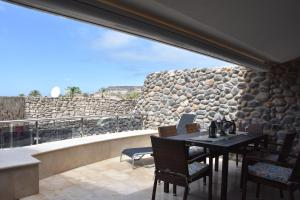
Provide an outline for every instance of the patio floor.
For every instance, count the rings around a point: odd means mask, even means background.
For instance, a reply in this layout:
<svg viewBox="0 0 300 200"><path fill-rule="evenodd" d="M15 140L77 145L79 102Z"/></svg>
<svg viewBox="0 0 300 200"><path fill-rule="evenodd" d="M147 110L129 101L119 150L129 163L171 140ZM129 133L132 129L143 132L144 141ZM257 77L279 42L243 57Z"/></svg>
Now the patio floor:
<svg viewBox="0 0 300 200"><path fill-rule="evenodd" d="M129 162L119 162L119 157L111 159L78 168L44 179L40 181L40 194L21 199L24 200L93 200L97 199L102 200L147 200L151 198L153 179L153 171L152 158L148 158L144 159L147 166L143 167L132 168ZM228 200L237 200L241 199L241 193L239 187L240 167L236 169L234 162L230 162L229 173ZM202 179L191 184L191 191L188 197L189 200L207 199L207 187L203 185ZM177 200L182 199L183 189L178 186L178 195L174 197L170 188L171 193L167 194L163 193L163 184L158 185L156 200ZM261 199L270 200L280 200L279 191L266 187L261 187ZM214 173L214 182L213 187L214 199L219 199L220 189L221 171ZM248 186L248 196L247 200L255 200L255 185L251 183ZM296 194L296 199L300 199L299 191ZM141 164L141 162L136 164Z"/></svg>

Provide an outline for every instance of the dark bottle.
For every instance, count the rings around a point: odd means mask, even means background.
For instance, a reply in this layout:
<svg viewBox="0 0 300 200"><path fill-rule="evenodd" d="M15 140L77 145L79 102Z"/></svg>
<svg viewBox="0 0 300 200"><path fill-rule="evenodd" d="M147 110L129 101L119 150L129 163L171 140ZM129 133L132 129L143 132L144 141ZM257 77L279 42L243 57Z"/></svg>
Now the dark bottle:
<svg viewBox="0 0 300 200"><path fill-rule="evenodd" d="M217 127L215 121L212 121L209 127L209 138L216 138Z"/></svg>
<svg viewBox="0 0 300 200"><path fill-rule="evenodd" d="M231 124L232 122L232 127L231 134L236 134L236 125L234 120L232 120Z"/></svg>
<svg viewBox="0 0 300 200"><path fill-rule="evenodd" d="M222 136L226 136L226 134L225 130L227 125L227 121L225 117L226 116L224 116L221 122L220 127L220 135Z"/></svg>

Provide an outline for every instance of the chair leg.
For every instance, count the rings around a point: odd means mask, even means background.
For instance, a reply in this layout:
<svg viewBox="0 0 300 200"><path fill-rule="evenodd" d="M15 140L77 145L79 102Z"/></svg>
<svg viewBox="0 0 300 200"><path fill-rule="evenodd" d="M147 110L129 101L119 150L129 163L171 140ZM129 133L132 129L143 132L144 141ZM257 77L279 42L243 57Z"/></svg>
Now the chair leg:
<svg viewBox="0 0 300 200"><path fill-rule="evenodd" d="M165 193L169 193L169 183L165 181L164 184L164 191Z"/></svg>
<svg viewBox="0 0 300 200"><path fill-rule="evenodd" d="M203 180L203 185L206 185L207 183L206 177L204 177Z"/></svg>
<svg viewBox="0 0 300 200"><path fill-rule="evenodd" d="M289 198L290 200L294 200L295 198L294 199L294 194L293 190L289 190Z"/></svg>
<svg viewBox="0 0 300 200"><path fill-rule="evenodd" d="M177 188L176 184L173 184L173 196L176 196L177 195L177 191L176 193L177 190Z"/></svg>
<svg viewBox="0 0 300 200"><path fill-rule="evenodd" d="M241 171L240 184L240 189L244 188L243 187L243 178L245 170L245 165L246 167L245 161L246 157L245 159L245 155L243 155L242 160L242 167Z"/></svg>
<svg viewBox="0 0 300 200"><path fill-rule="evenodd" d="M259 198L260 194L260 185L261 184L257 183L256 194L256 198Z"/></svg>
<svg viewBox="0 0 300 200"><path fill-rule="evenodd" d="M216 156L215 159L215 171L218 172L219 170L219 156Z"/></svg>
<svg viewBox="0 0 300 200"><path fill-rule="evenodd" d="M246 200L247 190L247 173L249 172L244 171L243 174L244 174L243 177L243 183L242 186L243 184L242 191L242 200Z"/></svg>
<svg viewBox="0 0 300 200"><path fill-rule="evenodd" d="M190 187L186 186L184 192L183 200L187 200L188 192L189 192L189 188Z"/></svg>
<svg viewBox="0 0 300 200"><path fill-rule="evenodd" d="M280 190L280 198L284 198L284 195L283 190Z"/></svg>
<svg viewBox="0 0 300 200"><path fill-rule="evenodd" d="M212 200L212 189L213 175L212 159L212 158L213 157L209 157L209 166L210 170L209 179L208 194L209 192L208 196L209 194L208 199L211 200Z"/></svg>
<svg viewBox="0 0 300 200"><path fill-rule="evenodd" d="M239 156L237 152L236 154L236 167L238 167L239 163Z"/></svg>
<svg viewBox="0 0 300 200"><path fill-rule="evenodd" d="M212 172L209 176L209 182L208 191L209 195L208 193L208 199L211 200L212 200Z"/></svg>
<svg viewBox="0 0 300 200"><path fill-rule="evenodd" d="M152 200L155 200L156 191L157 185L157 177L155 176L153 188L152 196Z"/></svg>
<svg viewBox="0 0 300 200"><path fill-rule="evenodd" d="M203 179L203 183L205 186L207 182L206 179L206 175ZM204 164L207 164L206 158L204 161Z"/></svg>

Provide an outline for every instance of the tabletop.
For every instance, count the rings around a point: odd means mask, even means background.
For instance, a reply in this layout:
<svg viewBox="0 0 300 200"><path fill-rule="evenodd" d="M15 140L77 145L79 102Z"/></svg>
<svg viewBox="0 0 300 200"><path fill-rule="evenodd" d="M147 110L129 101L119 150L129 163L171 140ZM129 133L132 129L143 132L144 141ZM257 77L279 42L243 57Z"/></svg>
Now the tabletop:
<svg viewBox="0 0 300 200"><path fill-rule="evenodd" d="M178 140L185 141L192 145L197 146L205 147L210 149L221 150L230 150L238 148L246 145L252 143L265 139L266 139L266 135L264 135L260 133L253 133L249 134L240 132L235 135L228 135L228 137L224 137L220 139L218 139L214 141L210 140L206 140L202 138L201 137L208 134L208 132L206 131L203 131L199 132L190 134L186 134L178 135L170 137L172 139Z"/></svg>

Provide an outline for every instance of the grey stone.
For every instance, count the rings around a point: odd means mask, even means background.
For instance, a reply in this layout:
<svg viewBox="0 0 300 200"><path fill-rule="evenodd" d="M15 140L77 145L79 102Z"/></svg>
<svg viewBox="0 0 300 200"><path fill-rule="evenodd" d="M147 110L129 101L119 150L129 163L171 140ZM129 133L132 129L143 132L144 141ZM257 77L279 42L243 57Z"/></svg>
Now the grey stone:
<svg viewBox="0 0 300 200"><path fill-rule="evenodd" d="M257 107L261 105L261 103L255 100L248 102L248 106L251 107Z"/></svg>
<svg viewBox="0 0 300 200"><path fill-rule="evenodd" d="M293 97L294 96L292 92L289 90L284 90L283 93L284 96L287 97Z"/></svg>
<svg viewBox="0 0 300 200"><path fill-rule="evenodd" d="M240 89L245 89L247 87L246 83L240 83L236 86Z"/></svg>
<svg viewBox="0 0 300 200"><path fill-rule="evenodd" d="M214 117L216 113L217 112L212 111L207 114L211 117Z"/></svg>
<svg viewBox="0 0 300 200"><path fill-rule="evenodd" d="M204 98L206 97L202 94L201 94L196 97L196 98L201 101L202 100L206 99Z"/></svg>
<svg viewBox="0 0 300 200"><path fill-rule="evenodd" d="M256 82L251 82L249 85L250 88L256 88L260 85Z"/></svg>
<svg viewBox="0 0 300 200"><path fill-rule="evenodd" d="M239 82L238 78L233 78L232 77L231 82L233 85L237 85Z"/></svg>
<svg viewBox="0 0 300 200"><path fill-rule="evenodd" d="M288 124L292 124L294 122L295 118L294 116L290 116L288 115L284 117L282 121L283 124L287 125Z"/></svg>
<svg viewBox="0 0 300 200"><path fill-rule="evenodd" d="M265 80L265 77L257 77L253 79L255 80L253 81L260 82L261 82Z"/></svg>
<svg viewBox="0 0 300 200"><path fill-rule="evenodd" d="M224 104L228 101L224 98L220 98L219 101L221 104Z"/></svg>
<svg viewBox="0 0 300 200"><path fill-rule="evenodd" d="M246 94L242 95L242 99L246 101L249 101L254 99L254 96L253 95L248 93L249 94Z"/></svg>
<svg viewBox="0 0 300 200"><path fill-rule="evenodd" d="M256 111L252 112L250 116L253 118L258 118L262 115L260 114L262 113Z"/></svg>
<svg viewBox="0 0 300 200"><path fill-rule="evenodd" d="M229 100L228 103L229 106L236 106L237 104L238 103L234 100Z"/></svg>
<svg viewBox="0 0 300 200"><path fill-rule="evenodd" d="M221 81L223 78L223 76L219 74L215 76L214 79L216 81Z"/></svg>
<svg viewBox="0 0 300 200"><path fill-rule="evenodd" d="M278 88L274 88L276 89L273 89L273 93L277 94L281 94L282 93L282 89Z"/></svg>
<svg viewBox="0 0 300 200"><path fill-rule="evenodd" d="M192 112L192 108L188 107L186 109L185 107L185 112L188 113Z"/></svg>
<svg viewBox="0 0 300 200"><path fill-rule="evenodd" d="M236 113L236 117L239 118L243 119L245 116L245 114L243 112L239 111Z"/></svg>
<svg viewBox="0 0 300 200"><path fill-rule="evenodd" d="M276 106L282 106L286 105L286 101L282 98L277 98L273 100L272 103Z"/></svg>
<svg viewBox="0 0 300 200"><path fill-rule="evenodd" d="M295 86L291 86L290 89L294 92L299 94L300 90L300 85L293 85Z"/></svg>
<svg viewBox="0 0 300 200"><path fill-rule="evenodd" d="M168 88L164 88L163 91L163 93L167 95L170 94L170 89Z"/></svg>
<svg viewBox="0 0 300 200"><path fill-rule="evenodd" d="M231 89L229 88L224 88L224 92L227 94L231 93Z"/></svg>
<svg viewBox="0 0 300 200"><path fill-rule="evenodd" d="M231 91L231 93L234 97L235 96L239 93L239 89L235 87L233 87Z"/></svg>
<svg viewBox="0 0 300 200"><path fill-rule="evenodd" d="M269 98L269 94L265 92L263 92L259 93L258 95L256 95L255 99L261 102L264 102L268 100Z"/></svg>
<svg viewBox="0 0 300 200"><path fill-rule="evenodd" d="M205 110L198 110L197 112L196 110L196 115L206 115L207 113L207 111Z"/></svg>
<svg viewBox="0 0 300 200"><path fill-rule="evenodd" d="M233 95L232 94L229 94L225 95L225 98L228 99L232 99L233 97Z"/></svg>

